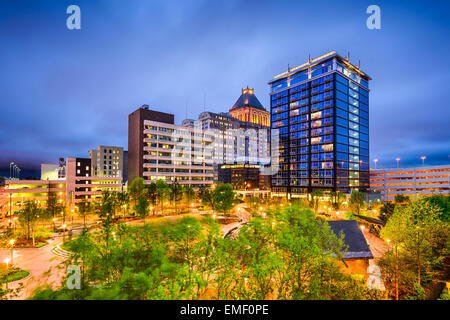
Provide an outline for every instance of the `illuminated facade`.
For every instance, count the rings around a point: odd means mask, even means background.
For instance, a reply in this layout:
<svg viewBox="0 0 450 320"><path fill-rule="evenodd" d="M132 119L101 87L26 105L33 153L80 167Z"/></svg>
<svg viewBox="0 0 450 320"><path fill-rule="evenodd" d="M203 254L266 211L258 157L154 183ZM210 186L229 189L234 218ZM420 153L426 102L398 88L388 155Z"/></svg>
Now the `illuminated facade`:
<svg viewBox="0 0 450 320"><path fill-rule="evenodd" d="M197 188L203 185L209 187L213 182L212 136L194 128L174 124L174 115L166 113L150 110L146 104L129 115L128 165L129 178L130 182L137 177L143 177L147 184L161 179L169 183L175 182Z"/></svg>
<svg viewBox="0 0 450 320"><path fill-rule="evenodd" d="M59 203L66 206L74 206L78 202L85 200L90 201L98 200L102 195L102 191L117 192L122 191L122 178L116 177L94 177L90 175L91 170L90 163L90 159L66 157L65 177L51 180L6 180L8 204L8 211L10 206L12 212L23 207L24 203L28 201L36 201L41 204L45 204L50 193L54 193Z"/></svg>
<svg viewBox="0 0 450 320"><path fill-rule="evenodd" d="M393 201L396 195L401 195L416 198L423 196L442 195L449 195L450 189L450 165L443 165L439 166L427 166L407 168L374 169L370 171L370 183L372 191L377 191L381 193L381 199L387 201Z"/></svg>
<svg viewBox="0 0 450 320"><path fill-rule="evenodd" d="M91 171L92 176L117 177L124 177L124 152L122 147L108 146L99 146L95 149L89 150L89 157L91 160Z"/></svg>
<svg viewBox="0 0 450 320"><path fill-rule="evenodd" d="M279 150L273 150L281 168L272 178L272 192L291 195L308 193L314 190L336 190L347 192L356 189L364 191L369 189L369 83L370 77L360 70L359 66L350 63L348 58L344 58L333 51L315 59L309 59L306 63L275 76L269 83L271 87L271 129L279 131Z"/></svg>
<svg viewBox="0 0 450 320"><path fill-rule="evenodd" d="M254 89L250 89L247 87L246 89L242 89L242 94L233 106L229 111L230 115L235 118L245 122L249 122L266 127L270 127L270 114L262 105L254 93Z"/></svg>

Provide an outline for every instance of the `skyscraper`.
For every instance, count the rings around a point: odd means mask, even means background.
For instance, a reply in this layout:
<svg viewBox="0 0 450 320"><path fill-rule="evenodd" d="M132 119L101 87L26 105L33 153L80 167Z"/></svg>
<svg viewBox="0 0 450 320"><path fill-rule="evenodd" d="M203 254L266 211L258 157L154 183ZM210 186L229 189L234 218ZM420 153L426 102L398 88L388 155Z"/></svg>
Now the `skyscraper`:
<svg viewBox="0 0 450 320"><path fill-rule="evenodd" d="M353 189L364 191L369 189L369 84L370 77L360 69L359 65L352 64L349 60L333 51L315 59L310 59L305 63L275 76L269 83L271 87L270 99L271 103L271 130L279 129L279 149L275 154L279 163L279 171L272 176L272 192L293 195L306 193L316 190L349 192Z"/></svg>

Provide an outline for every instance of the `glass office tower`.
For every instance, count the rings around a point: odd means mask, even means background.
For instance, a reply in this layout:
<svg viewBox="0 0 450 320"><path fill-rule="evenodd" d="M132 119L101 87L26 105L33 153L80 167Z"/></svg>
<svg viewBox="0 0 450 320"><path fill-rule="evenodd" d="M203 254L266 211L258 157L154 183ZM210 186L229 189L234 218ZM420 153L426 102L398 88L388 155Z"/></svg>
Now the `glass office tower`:
<svg viewBox="0 0 450 320"><path fill-rule="evenodd" d="M361 191L369 191L369 83L370 77L360 70L360 66L351 64L348 58L341 57L334 51L315 59L310 59L306 63L275 76L269 83L271 87L271 128L279 131L279 151L273 156L278 156L279 171L271 177L272 192L291 195L308 193L315 190L351 192L352 188Z"/></svg>

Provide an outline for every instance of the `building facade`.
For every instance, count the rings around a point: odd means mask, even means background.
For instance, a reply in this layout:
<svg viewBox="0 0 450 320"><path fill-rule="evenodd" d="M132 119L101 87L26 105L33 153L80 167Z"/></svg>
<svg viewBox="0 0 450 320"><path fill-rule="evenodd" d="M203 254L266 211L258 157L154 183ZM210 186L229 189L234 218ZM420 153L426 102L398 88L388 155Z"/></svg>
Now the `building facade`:
<svg viewBox="0 0 450 320"><path fill-rule="evenodd" d="M349 192L353 189L364 191L369 190L369 82L371 78L361 70L359 66L350 63L348 58L344 58L333 51L315 59L309 59L306 63L275 76L270 82L271 120L272 136L276 131L279 135L279 143L278 150L271 150L276 159L272 158L272 162L279 161L279 171L272 176L272 193L283 195L298 195L316 190Z"/></svg>
<svg viewBox="0 0 450 320"><path fill-rule="evenodd" d="M381 193L381 199L385 201L393 201L397 195L407 196L411 198L418 198L423 196L442 195L450 195L450 165L441 165L439 166L427 166L407 168L374 169L370 171L370 183L372 191Z"/></svg>
<svg viewBox="0 0 450 320"><path fill-rule="evenodd" d="M206 132L190 127L175 125L173 121L173 115L165 114L146 109L139 109L129 116L134 125L130 125L130 130L136 131L142 128L142 132L130 132L129 149L129 155L128 160L130 181L132 181L131 173L136 174L144 178L147 184L162 179L169 183L176 181L180 184L189 185L194 188L198 188L203 185L208 187L212 185L213 179L212 136ZM139 145L142 139L141 150L135 150L134 146ZM132 154L132 150L140 158L136 159ZM135 141L133 137L138 137L139 141ZM168 121L157 121L162 118ZM143 166L138 168L132 166ZM144 112L151 111L151 113Z"/></svg>
<svg viewBox="0 0 450 320"><path fill-rule="evenodd" d="M249 89L247 85L247 89L242 89L242 93L241 95L233 106L229 111L230 115L235 118L245 122L253 123L261 126L268 127L270 126L270 114L262 105L254 93L254 89Z"/></svg>
<svg viewBox="0 0 450 320"><path fill-rule="evenodd" d="M95 201L99 199L104 191L113 192L122 192L122 178L118 177L101 177L91 176L91 164L90 159L83 158L67 157L64 162L64 168L65 176L57 179L35 180L6 180L8 203L8 211L14 212L19 209L23 208L24 203L28 201L35 201L43 205L48 201L49 194L53 193L57 198L58 202L67 207L73 207L79 202L84 200L89 201Z"/></svg>
<svg viewBox="0 0 450 320"><path fill-rule="evenodd" d="M91 161L91 171L90 175L94 176L115 177L124 177L124 151L122 147L110 146L99 146L95 149L89 150L89 157Z"/></svg>

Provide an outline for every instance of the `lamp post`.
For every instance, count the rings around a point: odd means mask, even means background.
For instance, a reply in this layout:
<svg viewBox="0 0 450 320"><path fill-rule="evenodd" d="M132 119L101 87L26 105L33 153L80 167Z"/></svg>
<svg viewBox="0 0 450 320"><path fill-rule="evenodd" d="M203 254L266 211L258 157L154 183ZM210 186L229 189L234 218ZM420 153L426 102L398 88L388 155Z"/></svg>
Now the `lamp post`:
<svg viewBox="0 0 450 320"><path fill-rule="evenodd" d="M9 267L9 263L10 259L8 258L3 261L6 263L6 294L8 291L8 283Z"/></svg>
<svg viewBox="0 0 450 320"><path fill-rule="evenodd" d="M376 171L376 167L378 160L379 159L375 159L373 160L374 164L374 168Z"/></svg>
<svg viewBox="0 0 450 320"><path fill-rule="evenodd" d="M64 224L62 225L63 229L63 242L65 242L65 236L66 224Z"/></svg>
<svg viewBox="0 0 450 320"><path fill-rule="evenodd" d="M426 156L422 156L420 157L421 159L424 167L424 161L426 158Z"/></svg>
<svg viewBox="0 0 450 320"><path fill-rule="evenodd" d="M397 161L397 168L399 168L399 163L400 159L398 156L395 160Z"/></svg>
<svg viewBox="0 0 450 320"><path fill-rule="evenodd" d="M14 248L15 239L11 239L9 242L9 243L11 247L11 264L13 264L13 260Z"/></svg>
<svg viewBox="0 0 450 320"><path fill-rule="evenodd" d="M14 162L11 162L10 165L10 179L12 179L12 165L14 165Z"/></svg>

